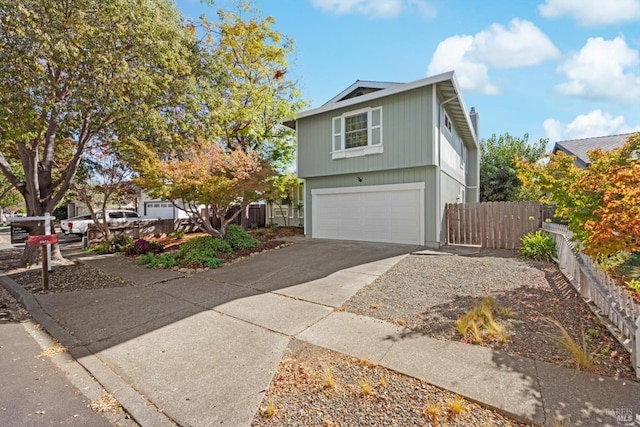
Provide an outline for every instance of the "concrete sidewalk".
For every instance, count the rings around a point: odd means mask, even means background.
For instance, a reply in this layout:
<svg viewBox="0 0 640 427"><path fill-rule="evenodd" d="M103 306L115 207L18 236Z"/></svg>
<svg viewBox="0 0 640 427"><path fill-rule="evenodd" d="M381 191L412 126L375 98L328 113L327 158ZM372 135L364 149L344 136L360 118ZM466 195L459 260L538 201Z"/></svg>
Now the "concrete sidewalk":
<svg viewBox="0 0 640 427"><path fill-rule="evenodd" d="M291 337L357 357L364 357L395 370L452 391L527 422L542 424L570 416L573 425L640 425L640 383L598 377L528 359L509 356L484 347L435 340L379 320L333 310L396 263L412 249L405 246L322 241L306 241L216 270L187 277L172 271L146 270L120 257L87 258L82 261L139 284L134 287L73 292L73 299L67 294L38 295L37 300L14 284L6 285L21 295L31 313L114 395L141 425L248 425L255 414Z"/></svg>

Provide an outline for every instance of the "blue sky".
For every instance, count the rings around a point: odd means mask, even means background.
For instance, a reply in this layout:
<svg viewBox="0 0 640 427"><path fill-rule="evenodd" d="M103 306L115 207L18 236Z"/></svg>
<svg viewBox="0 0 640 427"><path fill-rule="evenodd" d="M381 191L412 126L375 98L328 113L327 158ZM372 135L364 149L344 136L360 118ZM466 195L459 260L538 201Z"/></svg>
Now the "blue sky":
<svg viewBox="0 0 640 427"><path fill-rule="evenodd" d="M407 82L454 69L468 108L475 107L480 115L480 138L507 132L520 137L527 131L532 142L545 137L550 139L549 150L555 141L640 131L640 0L266 0L255 0L254 4L266 15L274 16L278 30L295 40L295 50L288 76L296 80L310 108L319 106L359 79L399 82ZM177 0L176 4L187 18L196 18L203 13L214 19L216 9L233 7L231 0L219 0L210 8L196 0Z"/></svg>

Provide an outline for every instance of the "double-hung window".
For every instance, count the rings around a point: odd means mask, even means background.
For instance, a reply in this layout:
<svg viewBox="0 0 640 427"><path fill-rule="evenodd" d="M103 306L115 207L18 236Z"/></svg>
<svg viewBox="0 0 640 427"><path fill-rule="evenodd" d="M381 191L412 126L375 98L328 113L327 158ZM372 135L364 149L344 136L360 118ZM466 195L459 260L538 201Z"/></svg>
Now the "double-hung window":
<svg viewBox="0 0 640 427"><path fill-rule="evenodd" d="M368 108L355 111L348 112L333 118L333 145L332 158L335 159L361 156L372 154L382 153L382 107Z"/></svg>

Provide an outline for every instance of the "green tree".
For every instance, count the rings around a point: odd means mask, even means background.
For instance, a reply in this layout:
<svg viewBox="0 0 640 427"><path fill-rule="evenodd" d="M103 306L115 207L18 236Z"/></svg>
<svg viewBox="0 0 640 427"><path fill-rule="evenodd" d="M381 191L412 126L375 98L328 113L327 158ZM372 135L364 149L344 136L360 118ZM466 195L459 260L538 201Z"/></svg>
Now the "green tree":
<svg viewBox="0 0 640 427"><path fill-rule="evenodd" d="M287 79L288 57L293 51L293 42L274 29L275 22L272 17L264 17L244 3L238 12L218 10L218 21L212 22L204 18L194 27L194 31L202 35L197 47L198 57L194 65L196 80L192 96L194 109L187 111L189 127L183 133L185 145L180 149L167 150L164 146L155 146L155 152L134 150L126 154L139 176L139 184L151 194L171 199L182 199L188 206L183 206L198 216L202 229L213 235L224 235L226 224L223 215L231 205L241 206L245 226L248 203L261 199L267 184L259 180L236 177L230 180L221 180L222 175L228 177L234 174L227 168L221 166L224 162L215 159L196 176L189 175L189 191L178 194L166 186L167 181L176 184L173 165L190 162L195 170L194 160L215 154L216 158L244 165L245 170L252 170L263 179L289 168L294 157L295 143L293 130L282 124L293 119L304 104L293 80ZM204 184L217 182L229 190L227 195ZM213 226L212 217L218 217L222 224L220 229ZM204 210L196 208L200 204L206 205ZM161 167L157 162L164 162L167 167ZM138 148L152 147L150 143Z"/></svg>
<svg viewBox="0 0 640 427"><path fill-rule="evenodd" d="M38 216L54 210L71 186L85 151L92 146L112 144L116 140L151 132L166 135L167 116L179 110L180 96L190 80L190 55L193 51L194 39L172 1L165 0L0 0L0 171L24 198L28 215ZM39 251L28 251L28 246L22 261L35 263ZM21 175L11 168L12 159L19 163Z"/></svg>
<svg viewBox="0 0 640 427"><path fill-rule="evenodd" d="M112 236L108 222L107 208L111 202L122 203L131 198L136 196L137 191L132 181L132 170L128 164L118 157L114 151L108 149L89 153L83 158L81 175L84 179L77 180L73 187L78 197L87 207L94 223L106 240Z"/></svg>
<svg viewBox="0 0 640 427"><path fill-rule="evenodd" d="M230 150L256 151L262 159L268 160L275 170L283 171L289 167L293 159L295 148L294 130L282 124L288 120L292 120L304 105L295 82L287 78L288 58L293 52L293 41L273 28L275 24L275 18L262 16L259 10L251 9L248 2L243 2L238 12L218 10L218 21L213 22L203 19L200 26L205 33L200 46L202 67L196 97L204 108L199 111L198 121L206 139L220 141Z"/></svg>
<svg viewBox="0 0 640 427"><path fill-rule="evenodd" d="M288 216L283 213L283 207L286 206L291 210L293 207L293 196L295 192L297 192L302 180L292 173L287 173L289 174L280 175L271 179L270 184L266 193L265 198L270 207L277 205L280 209L284 225L290 226Z"/></svg>
<svg viewBox="0 0 640 427"><path fill-rule="evenodd" d="M518 192L521 185L516 173L516 160L518 159L535 162L542 158L546 150L547 139L541 139L536 143L530 144L526 133L521 139L506 133L498 136L494 133L489 139L480 141L481 156L480 167L480 201L509 201L519 199Z"/></svg>
<svg viewBox="0 0 640 427"><path fill-rule="evenodd" d="M20 195L13 185L8 181L4 175L0 175L0 213L3 213L3 209L8 209L13 210L18 204L20 199Z"/></svg>

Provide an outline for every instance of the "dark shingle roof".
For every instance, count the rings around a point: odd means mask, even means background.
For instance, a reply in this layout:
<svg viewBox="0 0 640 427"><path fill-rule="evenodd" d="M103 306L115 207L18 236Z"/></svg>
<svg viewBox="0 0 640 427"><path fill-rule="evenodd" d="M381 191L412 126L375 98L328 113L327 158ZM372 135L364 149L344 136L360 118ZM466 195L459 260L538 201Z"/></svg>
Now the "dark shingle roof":
<svg viewBox="0 0 640 427"><path fill-rule="evenodd" d="M599 148L605 151L613 150L623 145L627 138L634 133L626 133L628 134L623 134L588 138L556 142L553 151L554 155L558 151L562 151L569 155L573 155L576 156L576 165L583 168L589 165L590 160L587 154L588 151Z"/></svg>

